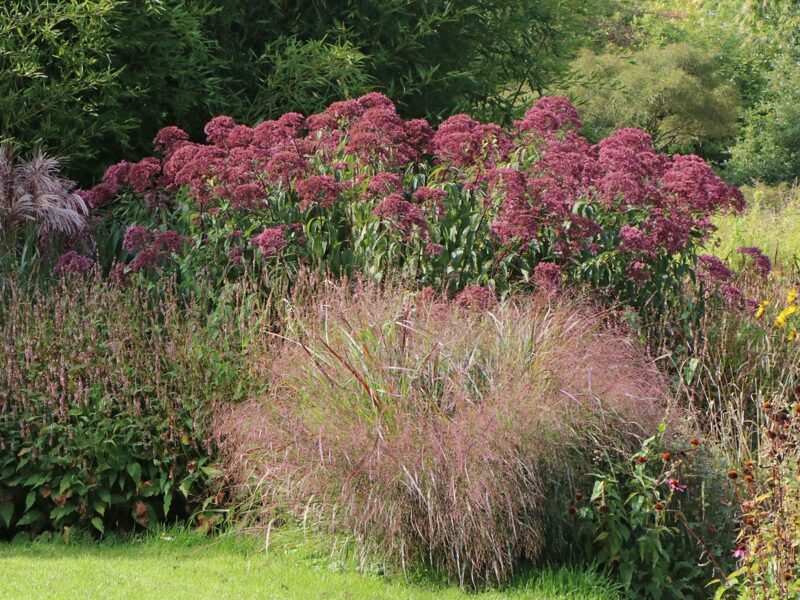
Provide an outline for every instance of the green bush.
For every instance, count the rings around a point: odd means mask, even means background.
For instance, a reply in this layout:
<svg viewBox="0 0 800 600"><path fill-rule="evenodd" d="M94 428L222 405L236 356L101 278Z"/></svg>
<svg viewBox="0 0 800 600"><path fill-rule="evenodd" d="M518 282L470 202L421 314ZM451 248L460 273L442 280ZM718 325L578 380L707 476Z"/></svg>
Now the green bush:
<svg viewBox="0 0 800 600"><path fill-rule="evenodd" d="M156 131L166 123L176 123L196 137L211 115L224 113L248 120L275 117L287 111L316 112L333 101L379 88L395 97L405 115L436 119L467 109L509 120L522 94L541 89L559 68L583 17L561 11L561 2L520 3L509 0L379 0L338 2L273 0L268 2L161 0L130 2L126 0L21 0L0 6L0 139L14 139L28 149L41 144L54 154L73 158L69 173L84 184L100 174L96 160L102 156L104 161L141 155ZM571 0L578 7L584 0Z"/></svg>
<svg viewBox="0 0 800 600"><path fill-rule="evenodd" d="M202 18L211 12L205 4L184 1L131 3L120 0L61 1L25 0L5 4L0 10L0 137L15 140L28 149L41 144L57 155L72 157L71 175L86 180L91 175L98 176L96 159L141 151L164 118L185 122L188 129L203 123L197 118L219 104L219 79L222 67L216 56L214 43L201 32Z"/></svg>
<svg viewBox="0 0 800 600"><path fill-rule="evenodd" d="M89 278L40 292L28 292L13 284L5 290L0 305L0 347L4 357L0 388L0 535L78 525L98 531L153 525L158 521L188 516L206 499L207 486L213 475L213 444L208 437L207 416L216 404L244 399L252 391L245 337L237 335L254 320L239 321L235 303L223 301L211 316L199 305L181 307L166 285L159 299L144 290L121 290Z"/></svg>
<svg viewBox="0 0 800 600"><path fill-rule="evenodd" d="M800 176L800 67L796 52L776 59L760 100L747 114L742 136L732 150L732 157L727 167L732 178L741 182L759 181L770 184L797 180Z"/></svg>

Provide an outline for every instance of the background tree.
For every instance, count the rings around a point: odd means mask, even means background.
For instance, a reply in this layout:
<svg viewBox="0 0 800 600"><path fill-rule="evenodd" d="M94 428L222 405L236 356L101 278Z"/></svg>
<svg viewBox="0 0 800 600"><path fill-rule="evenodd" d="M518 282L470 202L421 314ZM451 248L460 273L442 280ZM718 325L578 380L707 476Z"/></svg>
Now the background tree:
<svg viewBox="0 0 800 600"><path fill-rule="evenodd" d="M738 104L737 89L721 80L717 71L717 60L712 54L687 44L672 44L661 48L655 47L629 52L609 51L599 54L585 49L572 64L574 81L563 91L579 105L592 137L600 138L621 127L638 127L652 134L657 147L674 152L694 152L712 158L719 157L721 144L735 136Z"/></svg>

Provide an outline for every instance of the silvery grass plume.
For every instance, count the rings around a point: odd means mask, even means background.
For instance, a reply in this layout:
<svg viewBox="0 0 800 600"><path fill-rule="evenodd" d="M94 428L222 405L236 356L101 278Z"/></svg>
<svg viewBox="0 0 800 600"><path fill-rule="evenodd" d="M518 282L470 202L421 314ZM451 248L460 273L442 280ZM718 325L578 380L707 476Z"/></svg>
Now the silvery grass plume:
<svg viewBox="0 0 800 600"><path fill-rule="evenodd" d="M68 236L80 233L87 225L88 208L82 197L75 192L75 183L59 176L63 160L46 156L41 150L37 150L30 160L19 158L10 144L1 144L0 149L0 235L7 238L26 227L30 223L35 223L38 235L59 234Z"/></svg>

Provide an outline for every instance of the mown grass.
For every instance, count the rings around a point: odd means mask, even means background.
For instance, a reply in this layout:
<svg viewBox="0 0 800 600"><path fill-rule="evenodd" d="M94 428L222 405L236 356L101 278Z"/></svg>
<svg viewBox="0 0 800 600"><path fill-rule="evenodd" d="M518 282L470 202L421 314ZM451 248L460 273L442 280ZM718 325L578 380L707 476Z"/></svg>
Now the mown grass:
<svg viewBox="0 0 800 600"><path fill-rule="evenodd" d="M760 185L743 188L749 206L743 215L721 215L714 218L714 223L718 229L709 246L709 250L724 259L730 258L735 267L742 259L736 252L737 248L744 246L758 246L774 261L776 267L783 272L792 272L797 269L800 256L800 237L797 233L800 229L800 187L794 186L770 187Z"/></svg>
<svg viewBox="0 0 800 600"><path fill-rule="evenodd" d="M318 543L292 531L265 552L263 541L247 536L227 534L212 539L183 529L171 529L159 534L98 542L81 540L65 543L59 539L0 545L0 598L24 600L99 599L283 599L357 599L364 598L394 600L457 599L495 600L521 598L532 600L605 600L619 597L614 587L597 574L563 569L532 572L521 576L507 589L470 594L426 576L416 576L409 581L399 577L384 576L377 572L358 572L354 563L343 555L331 555L329 541Z"/></svg>

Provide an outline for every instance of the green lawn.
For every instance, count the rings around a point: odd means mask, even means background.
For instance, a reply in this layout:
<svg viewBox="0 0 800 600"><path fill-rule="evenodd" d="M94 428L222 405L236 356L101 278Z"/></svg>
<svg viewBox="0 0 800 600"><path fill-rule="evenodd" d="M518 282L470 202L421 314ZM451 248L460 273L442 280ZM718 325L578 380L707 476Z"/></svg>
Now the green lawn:
<svg viewBox="0 0 800 600"><path fill-rule="evenodd" d="M121 542L35 542L0 544L0 600L46 599L50 600L107 599L307 599L457 599L496 600L517 598L531 600L598 600L618 597L600 576L563 570L539 572L522 577L511 589L472 594L424 579L414 584L396 578L359 574L349 561L331 560L329 551L308 542L285 544L265 555L254 539L229 536L214 539L174 530L163 534Z"/></svg>

